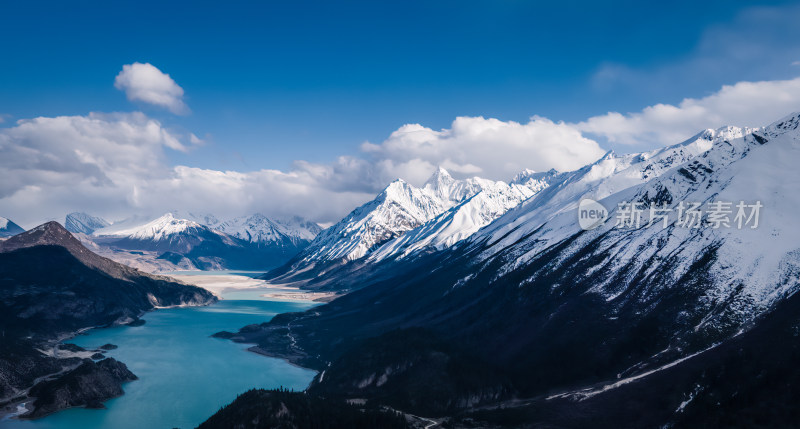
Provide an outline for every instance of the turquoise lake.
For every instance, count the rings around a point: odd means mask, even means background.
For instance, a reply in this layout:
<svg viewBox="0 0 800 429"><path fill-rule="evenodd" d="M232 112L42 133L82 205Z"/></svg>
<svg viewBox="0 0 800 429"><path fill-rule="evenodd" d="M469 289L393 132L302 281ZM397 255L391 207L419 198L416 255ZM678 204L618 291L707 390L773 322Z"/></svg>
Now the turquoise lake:
<svg viewBox="0 0 800 429"><path fill-rule="evenodd" d="M79 408L68 409L36 421L7 420L0 422L0 427L14 429L74 429L113 428L117 429L164 428L194 428L241 393L252 388L276 388L281 386L301 390L306 389L316 372L291 365L287 362L246 351L248 346L210 337L213 333L223 330L234 331L248 324L265 322L278 313L303 310L312 307L314 303L257 300L227 299L208 307L160 309L146 314L143 318L147 323L143 326L96 329L67 341L88 348L94 348L110 342L120 347L106 354L125 363L140 379L124 385L125 395L105 402L106 409L94 410ZM236 292L224 297L236 297Z"/></svg>

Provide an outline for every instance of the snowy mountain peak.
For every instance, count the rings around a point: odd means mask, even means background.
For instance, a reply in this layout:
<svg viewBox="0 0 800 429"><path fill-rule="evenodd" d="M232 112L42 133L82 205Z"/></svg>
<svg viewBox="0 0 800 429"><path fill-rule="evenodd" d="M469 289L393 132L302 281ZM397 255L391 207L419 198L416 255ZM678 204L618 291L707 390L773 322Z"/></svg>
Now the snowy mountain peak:
<svg viewBox="0 0 800 429"><path fill-rule="evenodd" d="M151 239L155 241L163 240L170 236L184 232L189 229L202 229L201 225L197 222L185 219L178 219L174 217L172 213L167 213L162 216L126 235L136 239Z"/></svg>
<svg viewBox="0 0 800 429"><path fill-rule="evenodd" d="M440 166L439 166L429 179L425 182L424 187L428 188L435 189L448 186L454 182L455 180L449 173L447 170Z"/></svg>
<svg viewBox="0 0 800 429"><path fill-rule="evenodd" d="M0 237L8 237L24 232L25 230L10 220L4 217L0 217Z"/></svg>
<svg viewBox="0 0 800 429"><path fill-rule="evenodd" d="M91 234L96 230L110 226L111 223L102 218L93 216L82 212L74 212L66 215L64 226L69 232L76 233Z"/></svg>
<svg viewBox="0 0 800 429"><path fill-rule="evenodd" d="M166 213L160 217L143 224L136 222L127 223L123 222L118 225L114 225L94 231L93 235L100 237L126 237L131 239L157 241L165 240L172 236L183 233L189 230L199 230L208 228L194 221L186 219L178 219L171 213Z"/></svg>

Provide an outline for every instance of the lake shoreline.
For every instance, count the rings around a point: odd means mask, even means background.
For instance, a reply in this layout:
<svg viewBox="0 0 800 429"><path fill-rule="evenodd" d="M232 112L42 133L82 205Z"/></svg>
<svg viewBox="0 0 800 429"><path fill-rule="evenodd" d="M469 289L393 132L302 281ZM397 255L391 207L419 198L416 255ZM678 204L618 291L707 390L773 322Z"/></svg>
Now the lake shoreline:
<svg viewBox="0 0 800 429"><path fill-rule="evenodd" d="M66 408L45 417L36 419L20 419L35 398L28 397L0 406L0 426L13 428L92 428L107 427L96 422L121 422L119 427L140 427L148 422L163 426L193 427L194 421L185 422L186 414L200 422L249 388L276 388L283 385L302 392L316 375L316 370L295 364L290 360L255 352L249 345L239 344L232 348L206 342L214 332L255 323L267 322L277 314L302 310L317 304L311 295L293 288L264 288L262 281L243 276L203 275L180 276L179 280L202 287L223 298L214 304L201 307L178 307L151 310L140 316L148 322L144 326L132 327L123 323L87 328L63 337L52 344L75 343L88 349L109 341L121 347L108 355L125 362L140 379L135 383L125 383L123 395L104 403L106 410L87 410L82 406ZM165 408L161 401L152 398L154 385L174 387L180 391L194 392L198 395L170 395L179 398L182 416L172 419ZM155 411L142 421L140 416L135 421L138 426L129 426L127 415L141 406ZM160 346L161 342L168 344L177 343L176 347ZM184 364L190 356L193 365ZM200 408L201 403L211 404ZM208 361L201 364L196 359Z"/></svg>

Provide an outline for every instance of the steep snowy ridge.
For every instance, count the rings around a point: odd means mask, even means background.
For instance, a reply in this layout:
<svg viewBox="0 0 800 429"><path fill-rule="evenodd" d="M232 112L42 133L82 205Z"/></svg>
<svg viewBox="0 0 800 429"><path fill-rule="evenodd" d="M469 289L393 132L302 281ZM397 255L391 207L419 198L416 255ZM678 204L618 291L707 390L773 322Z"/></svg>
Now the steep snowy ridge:
<svg viewBox="0 0 800 429"><path fill-rule="evenodd" d="M20 233L25 231L25 230L13 222L8 219L4 217L0 217L0 237L9 237Z"/></svg>
<svg viewBox="0 0 800 429"><path fill-rule="evenodd" d="M67 230L73 233L91 234L96 230L104 228L112 225L107 221L99 217L92 216L81 212L74 212L66 215L64 226Z"/></svg>
<svg viewBox="0 0 800 429"><path fill-rule="evenodd" d="M682 318L699 321L690 329L714 335L728 335L767 310L778 300L795 292L800 286L800 232L794 220L800 203L800 179L795 170L800 158L800 116L793 115L762 129L740 129L729 127L702 133L694 140L642 156L615 157L609 156L538 195L474 236L471 243L477 248L488 245L481 253L486 262L498 258L503 264L494 276L495 281L540 261L540 255L557 246L566 245L548 265L521 282L523 287L566 267L579 254L582 260L595 261L573 282L593 284L589 292L599 294L613 307L653 308L672 288L680 287L703 265L703 291L696 302L687 302ZM687 228L676 223L679 203L700 202L705 211L714 200L731 203L729 215L731 226L714 228L705 215L699 228ZM632 202L666 204L669 210L668 225L665 229L660 222L648 226L649 212L644 211L639 228L622 228L615 225L620 203ZM581 231L577 222L577 201L584 197L593 197L609 210L609 219L596 230ZM754 229L749 224L739 229L734 221L739 202L762 204L758 226ZM566 285L554 284L554 293ZM581 184L592 183L592 188L585 189ZM686 156L699 149L698 156ZM543 195L552 189L556 195Z"/></svg>
<svg viewBox="0 0 800 429"><path fill-rule="evenodd" d="M752 130L733 127L726 127L716 130L708 129L682 143L648 152L635 154L617 155L613 152L609 152L599 160L578 170L555 177L548 187L516 207L474 237L474 242L486 241L495 244L486 251L486 257L498 250L509 246L543 226L549 219L560 213L568 213L573 217L581 199L588 198L598 201L611 195L645 183L711 149L714 143L743 136ZM569 222L565 231L556 238L560 240L579 231L578 222ZM548 246L549 241L538 244L537 248L542 249Z"/></svg>

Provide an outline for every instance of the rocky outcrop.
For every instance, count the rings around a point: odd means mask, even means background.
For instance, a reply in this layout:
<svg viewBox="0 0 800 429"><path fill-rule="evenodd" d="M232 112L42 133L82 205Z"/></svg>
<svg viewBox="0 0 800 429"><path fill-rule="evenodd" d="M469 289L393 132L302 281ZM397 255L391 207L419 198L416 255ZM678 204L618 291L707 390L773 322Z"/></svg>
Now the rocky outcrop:
<svg viewBox="0 0 800 429"><path fill-rule="evenodd" d="M67 408L84 406L88 408L103 408L102 402L123 395L122 383L138 379L124 364L112 358L108 358L97 362L87 359L82 362L78 367L52 380L43 381L35 385L29 392L29 396L37 398L32 405L33 409L20 417L29 419L42 417Z"/></svg>

